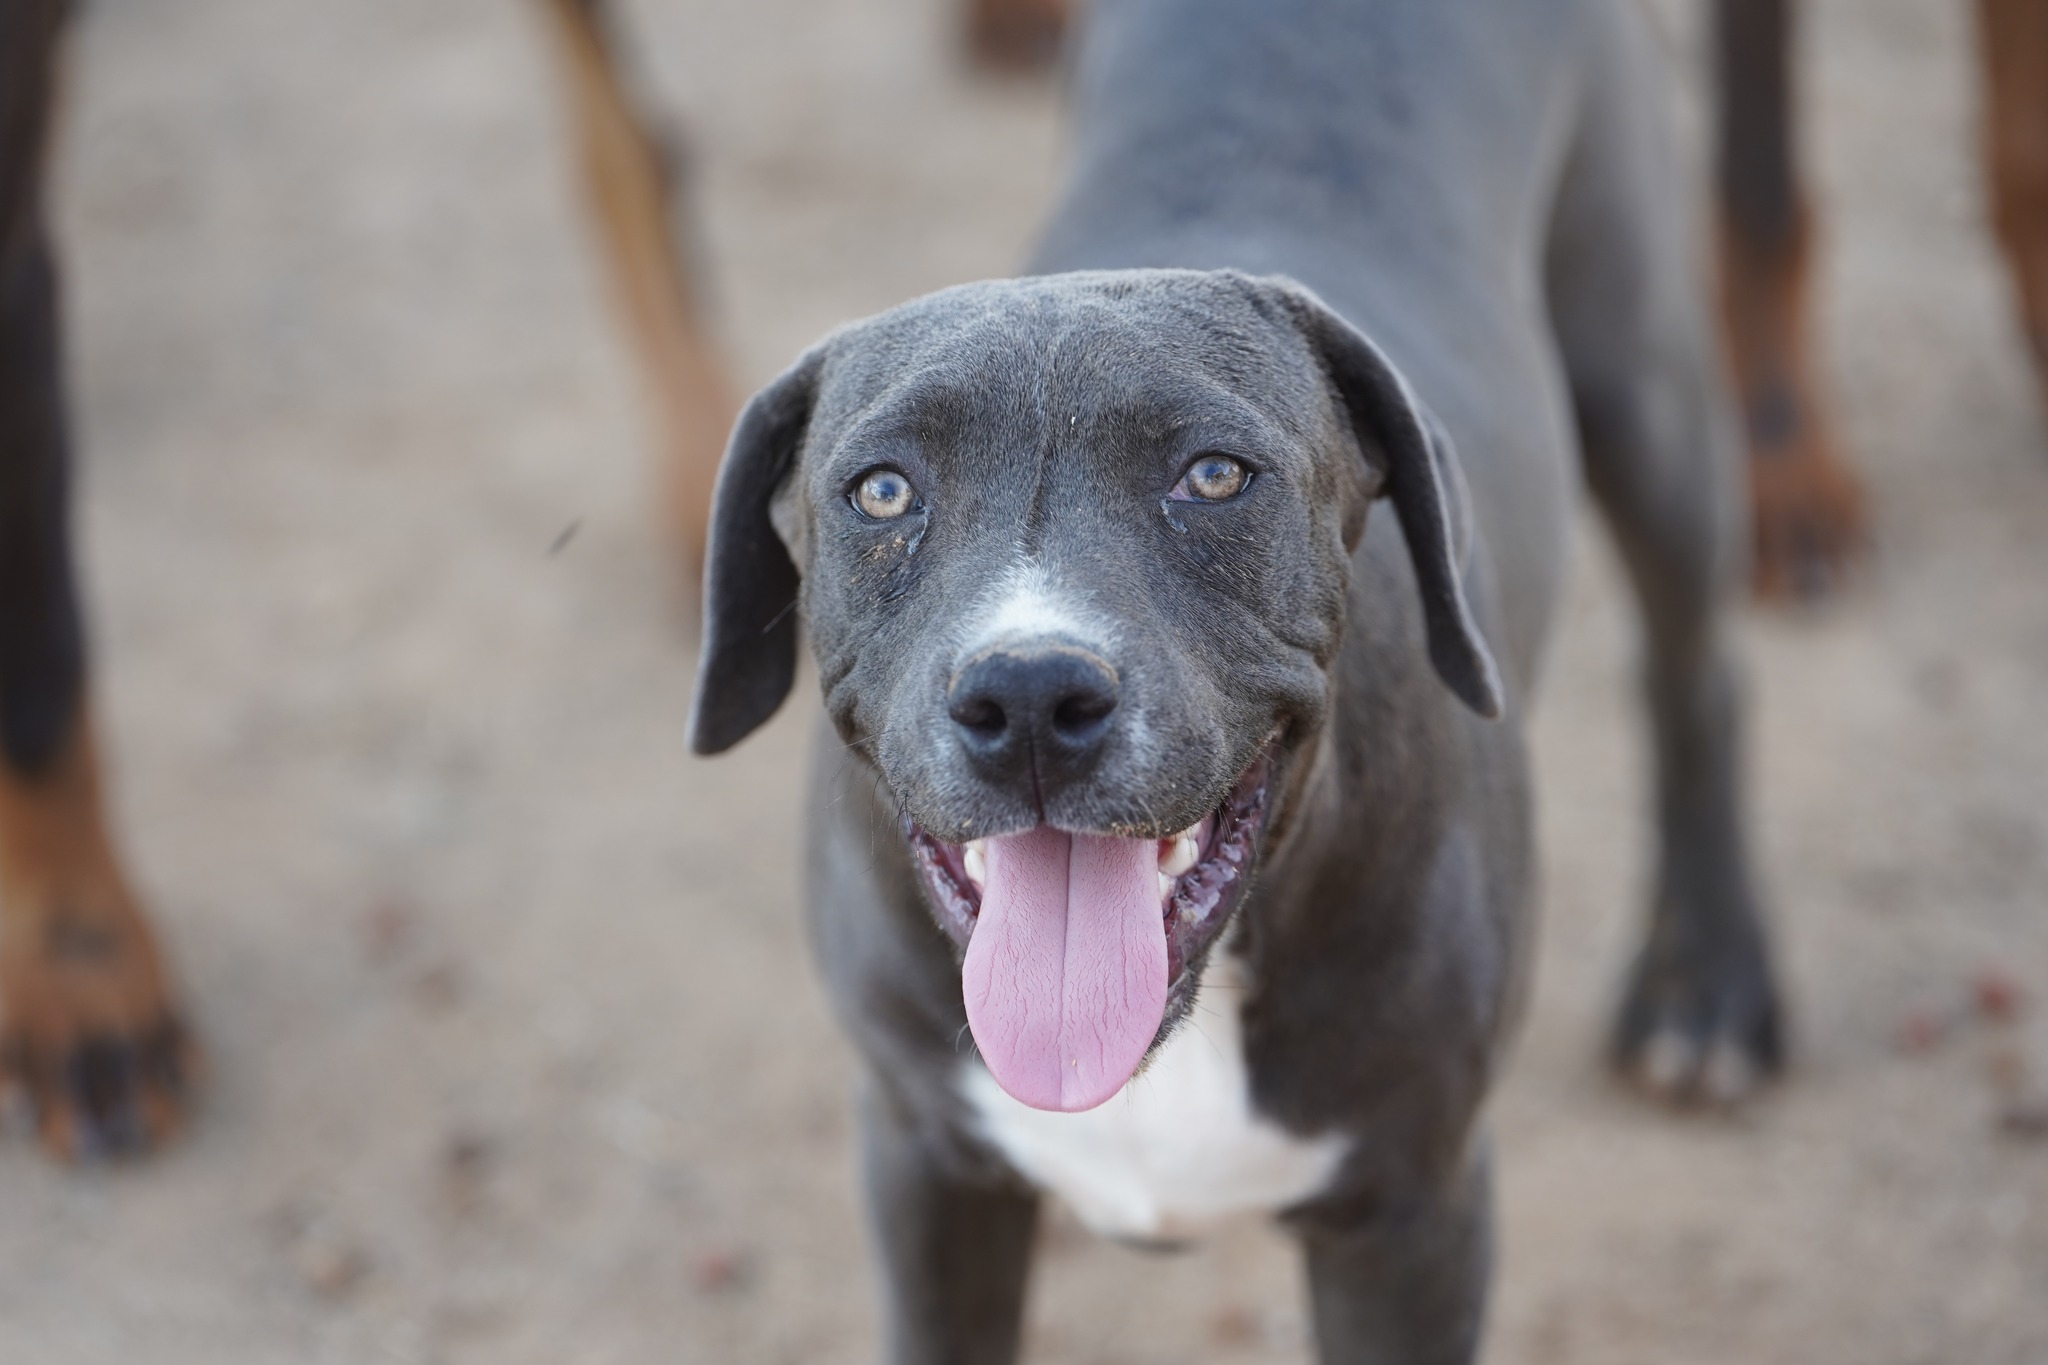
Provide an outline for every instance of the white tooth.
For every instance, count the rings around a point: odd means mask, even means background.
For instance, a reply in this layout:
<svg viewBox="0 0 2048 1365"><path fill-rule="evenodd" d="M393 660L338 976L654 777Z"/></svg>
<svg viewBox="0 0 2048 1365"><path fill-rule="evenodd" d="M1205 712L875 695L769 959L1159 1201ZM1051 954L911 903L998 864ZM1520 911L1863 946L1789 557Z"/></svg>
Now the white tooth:
<svg viewBox="0 0 2048 1365"><path fill-rule="evenodd" d="M1171 895L1175 879L1162 871L1158 875L1159 890L1162 901Z"/></svg>
<svg viewBox="0 0 2048 1365"><path fill-rule="evenodd" d="M963 860L964 869L968 879L978 887L985 885L986 871L985 842L981 840L974 840L965 845Z"/></svg>
<svg viewBox="0 0 2048 1365"><path fill-rule="evenodd" d="M1199 845L1192 830L1177 836L1170 851L1159 865L1162 873L1176 878L1191 869L1199 859Z"/></svg>

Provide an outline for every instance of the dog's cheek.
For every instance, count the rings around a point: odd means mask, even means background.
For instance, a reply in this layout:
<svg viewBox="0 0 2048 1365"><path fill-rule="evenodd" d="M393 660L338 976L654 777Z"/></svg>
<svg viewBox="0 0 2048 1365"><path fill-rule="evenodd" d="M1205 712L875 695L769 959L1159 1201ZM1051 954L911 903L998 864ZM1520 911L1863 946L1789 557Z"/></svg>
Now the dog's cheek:
<svg viewBox="0 0 2048 1365"><path fill-rule="evenodd" d="M833 579L832 603L817 619L831 621L829 629L813 629L828 714L843 742L888 772L892 785L913 784L912 768L923 771L930 762L923 749L933 733L948 733L943 723L945 622L933 619L935 592L917 591L934 570L924 560L910 556L886 565L869 545L820 575Z"/></svg>
<svg viewBox="0 0 2048 1365"><path fill-rule="evenodd" d="M818 670L821 693L828 717L844 744L853 745L868 731L859 712L860 680L858 676L859 656L855 645L856 635L829 615L807 608L807 634Z"/></svg>
<svg viewBox="0 0 2048 1365"><path fill-rule="evenodd" d="M921 727L906 723L900 677L893 633L879 636L855 630L836 631L829 663L823 646L818 651L826 714L849 753L883 768L894 779L904 778L909 757L901 741L906 734L915 736Z"/></svg>
<svg viewBox="0 0 2048 1365"><path fill-rule="evenodd" d="M915 513L869 531L863 539L846 546L849 555L842 572L848 615L886 613L910 594L921 579L929 558L920 556L929 526L927 514Z"/></svg>
<svg viewBox="0 0 2048 1365"><path fill-rule="evenodd" d="M1321 725L1328 712L1331 687L1330 671L1342 639L1342 593L1332 593L1312 568L1275 566L1264 580L1257 607L1217 621L1214 630L1217 686L1223 698L1218 707L1233 733L1268 733L1276 728L1310 733Z"/></svg>
<svg viewBox="0 0 2048 1365"><path fill-rule="evenodd" d="M1262 509L1206 508L1169 542L1164 567L1169 585L1155 598L1171 624L1165 636L1195 642L1200 682L1181 689L1209 696L1201 709L1215 722L1234 759L1241 759L1245 735L1255 740L1278 726L1298 730L1318 726L1328 706L1328 668L1338 652L1347 575L1335 538L1296 497L1275 497ZM1218 741L1206 735L1188 734L1181 741L1201 753Z"/></svg>
<svg viewBox="0 0 2048 1365"><path fill-rule="evenodd" d="M1274 543L1270 518L1242 514L1238 509L1217 507L1179 510L1180 521L1167 542L1165 570L1180 588L1175 595L1188 603L1194 615L1220 617L1228 612L1259 611L1269 594L1267 586L1279 548Z"/></svg>
<svg viewBox="0 0 2048 1365"><path fill-rule="evenodd" d="M1212 519L1181 551L1183 578L1191 590L1183 613L1214 634L1216 646L1239 676L1251 682L1272 671L1276 642L1290 652L1307 655L1318 670L1336 658L1350 574L1337 519L1295 497L1275 497L1251 516Z"/></svg>
<svg viewBox="0 0 2048 1365"><path fill-rule="evenodd" d="M896 522L840 534L819 556L806 579L805 603L815 631L825 625L852 642L886 630L922 577L929 558L920 556L928 521L924 514L913 514Z"/></svg>
<svg viewBox="0 0 2048 1365"><path fill-rule="evenodd" d="M1326 656L1335 654L1334 634L1317 616L1297 604L1283 599L1270 605L1261 615L1232 622L1219 641L1218 679L1232 727L1264 732L1276 726L1313 722L1327 705L1328 679Z"/></svg>
<svg viewBox="0 0 2048 1365"><path fill-rule="evenodd" d="M1270 564L1265 586L1265 611L1275 634L1311 658L1318 669L1327 669L1335 661L1342 639L1350 582L1349 513L1315 506L1300 508L1287 527L1274 531L1273 540L1296 547L1296 553L1276 557Z"/></svg>

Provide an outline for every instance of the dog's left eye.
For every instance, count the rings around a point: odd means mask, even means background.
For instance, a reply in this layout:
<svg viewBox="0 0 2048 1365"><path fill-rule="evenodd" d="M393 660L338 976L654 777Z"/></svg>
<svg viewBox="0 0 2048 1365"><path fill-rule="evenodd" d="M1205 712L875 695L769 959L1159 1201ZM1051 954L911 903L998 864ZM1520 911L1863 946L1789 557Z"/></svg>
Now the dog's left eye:
<svg viewBox="0 0 2048 1365"><path fill-rule="evenodd" d="M918 500L915 488L903 474L894 469L878 468L864 475L851 494L850 500L856 509L866 517L876 520L888 520L898 518L913 510Z"/></svg>
<svg viewBox="0 0 2048 1365"><path fill-rule="evenodd" d="M1236 496L1248 486L1252 477L1252 471L1240 461L1228 455L1210 454L1199 458L1188 468L1170 496L1183 500L1221 502Z"/></svg>

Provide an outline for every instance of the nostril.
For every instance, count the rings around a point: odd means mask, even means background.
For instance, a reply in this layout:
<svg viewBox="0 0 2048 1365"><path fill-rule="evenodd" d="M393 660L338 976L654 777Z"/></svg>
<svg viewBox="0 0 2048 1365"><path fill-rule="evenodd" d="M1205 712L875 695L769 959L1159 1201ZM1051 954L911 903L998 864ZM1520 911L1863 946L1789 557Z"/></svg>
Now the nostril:
<svg viewBox="0 0 2048 1365"><path fill-rule="evenodd" d="M1060 700L1052 710L1053 729L1063 737L1074 739L1089 737L1101 729L1118 704L1113 694L1093 692L1071 695Z"/></svg>
<svg viewBox="0 0 2048 1365"><path fill-rule="evenodd" d="M977 695L956 700L948 710L955 723L980 738L992 739L1000 736L1007 727L1007 717L1003 708L994 698L984 695Z"/></svg>

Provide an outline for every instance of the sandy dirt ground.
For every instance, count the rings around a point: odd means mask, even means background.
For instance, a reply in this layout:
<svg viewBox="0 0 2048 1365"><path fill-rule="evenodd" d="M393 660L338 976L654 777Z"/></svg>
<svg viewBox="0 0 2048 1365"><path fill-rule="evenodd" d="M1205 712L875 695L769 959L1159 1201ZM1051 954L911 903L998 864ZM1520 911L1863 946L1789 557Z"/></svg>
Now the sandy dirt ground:
<svg viewBox="0 0 2048 1365"><path fill-rule="evenodd" d="M799 925L793 814L811 694L731 759L694 762L681 741L693 653L658 525L644 411L572 198L551 58L532 8L496 0L96 0L78 30L60 193L85 472L83 535L121 822L210 1042L214 1081L189 1141L136 1170L57 1171L17 1134L0 1145L0 1360L12 1365L272 1365L276 1362L854 1362L874 1359L873 1312L848 1135L849 1058L822 1006ZM1497 1110L1504 1242L1488 1358L1503 1365L2041 1365L2048 1360L2048 1147L1999 1130L1997 1071L2048 1072L2048 440L1986 233L1974 165L1970 14L1961 0L1826 0L1811 7L1812 138L1828 216L1826 335L1848 432L1874 485L1880 553L1867 584L1838 610L1753 623L1757 823L1796 1014L1796 1073L1740 1117L1702 1122L1645 1110L1599 1067L1601 1028L1642 907L1647 829L1630 623L1606 547L1589 522L1537 724L1548 921L1532 1018ZM693 129L722 325L746 383L760 382L829 324L1019 261L1054 183L1061 134L1049 89L977 84L955 66L945 0L649 0L634 11L650 78ZM1027 1356L1046 1365L1303 1361L1307 1353L1295 1260L1278 1234L1253 1224L1164 1259L1097 1244L1054 1217L1034 1292ZM1968 1021L1972 980L1996 967L2029 985L2041 1008L2012 1026ZM1897 1041L1915 1010L1957 1026L1919 1053Z"/></svg>

